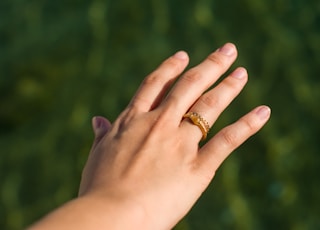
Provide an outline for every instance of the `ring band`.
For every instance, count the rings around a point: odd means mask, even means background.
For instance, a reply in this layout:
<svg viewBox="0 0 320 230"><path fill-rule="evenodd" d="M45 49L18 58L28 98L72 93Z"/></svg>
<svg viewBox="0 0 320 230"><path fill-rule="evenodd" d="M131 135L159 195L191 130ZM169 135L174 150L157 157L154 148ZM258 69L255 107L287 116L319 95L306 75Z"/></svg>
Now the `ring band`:
<svg viewBox="0 0 320 230"><path fill-rule="evenodd" d="M194 125L198 126L201 131L203 135L201 140L205 140L210 129L209 123L205 120L202 116L195 112L188 112L182 117L185 118L189 118L192 122Z"/></svg>

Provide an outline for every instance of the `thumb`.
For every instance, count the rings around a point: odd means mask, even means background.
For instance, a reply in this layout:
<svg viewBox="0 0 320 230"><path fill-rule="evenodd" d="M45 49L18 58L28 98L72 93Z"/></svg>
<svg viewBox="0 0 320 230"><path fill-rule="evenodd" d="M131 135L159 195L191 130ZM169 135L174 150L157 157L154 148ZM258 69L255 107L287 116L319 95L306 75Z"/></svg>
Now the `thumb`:
<svg viewBox="0 0 320 230"><path fill-rule="evenodd" d="M98 141L108 132L111 127L111 125L110 121L105 118L101 116L96 116L92 118L92 124L95 137L96 141Z"/></svg>

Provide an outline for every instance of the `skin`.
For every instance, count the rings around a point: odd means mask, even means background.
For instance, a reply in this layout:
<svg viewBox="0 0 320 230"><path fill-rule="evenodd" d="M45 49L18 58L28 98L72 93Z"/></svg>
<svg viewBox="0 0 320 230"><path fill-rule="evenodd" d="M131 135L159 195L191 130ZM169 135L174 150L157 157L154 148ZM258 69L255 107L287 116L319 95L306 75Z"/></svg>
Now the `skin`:
<svg viewBox="0 0 320 230"><path fill-rule="evenodd" d="M51 213L34 225L29 229L147 229L160 230L171 229L184 217L207 187L213 178L217 169L230 153L263 126L270 117L270 109L266 106L259 106L232 124L222 129L204 145L200 149L199 142L203 136L201 130L188 119L182 119L183 115L189 111L197 112L212 126L221 113L240 92L246 83L248 78L246 69L241 67L237 68L213 89L206 91L214 83L225 73L237 57L237 49L232 43L228 43L212 53L201 63L182 74L189 61L189 56L182 50L166 60L153 72L147 76L126 109L122 112L113 124L103 117L94 117L92 122L95 135L95 139L89 156L83 172L79 193L79 197L67 203ZM172 88L173 83L179 76L179 79Z"/></svg>

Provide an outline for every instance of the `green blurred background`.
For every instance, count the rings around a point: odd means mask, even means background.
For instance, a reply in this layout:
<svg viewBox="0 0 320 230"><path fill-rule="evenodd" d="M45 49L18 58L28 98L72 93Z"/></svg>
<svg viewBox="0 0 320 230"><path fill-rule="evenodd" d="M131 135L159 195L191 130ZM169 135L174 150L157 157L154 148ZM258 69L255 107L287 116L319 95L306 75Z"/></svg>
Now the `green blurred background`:
<svg viewBox="0 0 320 230"><path fill-rule="evenodd" d="M205 229L290 229L295 230L320 229L320 184L319 180L320 158L320 79L320 4L319 0L141 0L70 0L60 1L38 0L0 0L0 7L0 166L1 201L0 206L0 229L20 229L28 225L62 203L76 196L81 172L92 142L91 118L95 115L103 115L112 120L123 110L143 78L163 60L178 50L186 50L191 58L190 66L197 64L213 50L228 41L236 43L240 55L234 66L244 66L248 69L250 81L241 94L224 113L212 130L212 135L222 127L232 122L258 104L269 104L274 114L267 126L232 155L219 170L213 182L189 214L176 226L176 230Z"/></svg>

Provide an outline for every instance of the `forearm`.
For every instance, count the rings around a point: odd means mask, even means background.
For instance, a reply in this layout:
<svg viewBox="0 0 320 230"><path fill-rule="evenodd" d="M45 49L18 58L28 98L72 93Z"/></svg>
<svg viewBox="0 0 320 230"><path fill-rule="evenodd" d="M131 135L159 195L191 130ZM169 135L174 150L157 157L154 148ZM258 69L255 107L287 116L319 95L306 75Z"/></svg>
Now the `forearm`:
<svg viewBox="0 0 320 230"><path fill-rule="evenodd" d="M78 229L76 230L88 229L92 230L99 229L110 229L114 230L123 229L143 229L145 220L144 211L137 206L133 206L127 202L127 204L121 204L117 203L113 200L107 200L94 197L82 197L73 200L67 203L28 228L28 230L40 230L44 229L48 230L53 229Z"/></svg>

